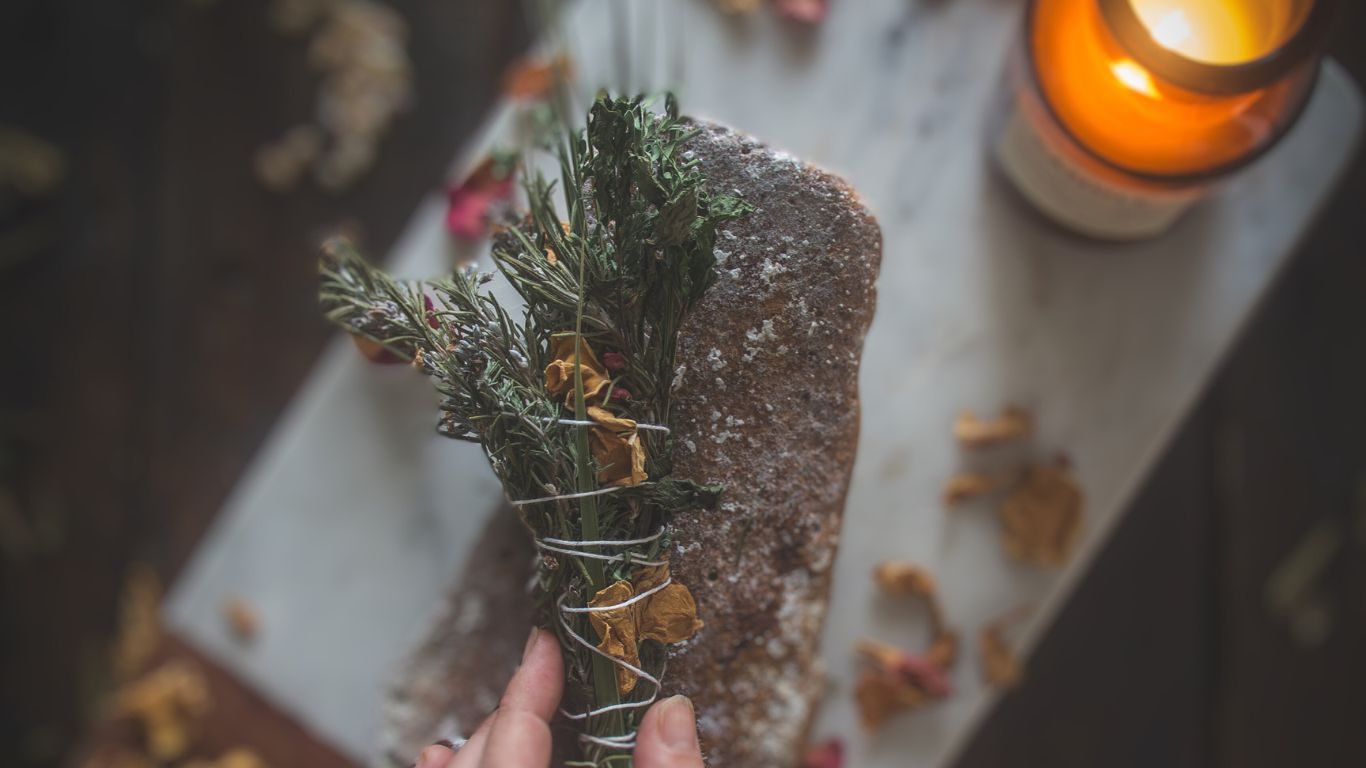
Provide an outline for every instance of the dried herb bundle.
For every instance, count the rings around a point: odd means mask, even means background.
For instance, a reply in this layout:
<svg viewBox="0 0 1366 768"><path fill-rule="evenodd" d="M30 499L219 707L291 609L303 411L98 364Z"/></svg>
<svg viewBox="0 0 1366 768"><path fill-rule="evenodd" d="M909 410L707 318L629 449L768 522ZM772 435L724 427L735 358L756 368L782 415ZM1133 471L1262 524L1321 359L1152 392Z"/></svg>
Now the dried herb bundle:
<svg viewBox="0 0 1366 768"><path fill-rule="evenodd" d="M683 148L692 134L671 96L659 115L643 100L599 97L589 112L586 130L564 132L555 143L561 178L556 182L525 172L529 214L495 241L492 261L525 302L525 312L516 317L482 288L493 276L465 269L435 282L400 283L365 263L345 241L331 241L323 248L321 302L330 320L401 355L433 378L442 398L439 432L479 444L542 551L536 584L545 623L557 631L566 656L566 711L582 730L583 759L570 765L630 765L631 735L646 705L656 697L665 654L662 643L677 641L699 626L688 590L668 578L669 520L677 510L714 503L718 489L671 478L673 440L668 430L678 332L690 310L715 280L714 240L718 224L748 213L741 200L711 193ZM629 607L612 598L636 595Z"/></svg>

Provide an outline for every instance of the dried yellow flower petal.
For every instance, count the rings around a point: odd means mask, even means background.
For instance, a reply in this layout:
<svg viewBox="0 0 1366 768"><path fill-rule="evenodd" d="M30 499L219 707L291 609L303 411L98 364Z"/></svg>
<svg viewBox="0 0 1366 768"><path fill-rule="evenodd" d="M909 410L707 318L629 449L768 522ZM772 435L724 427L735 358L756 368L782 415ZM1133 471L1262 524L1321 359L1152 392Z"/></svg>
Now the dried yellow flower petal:
<svg viewBox="0 0 1366 768"><path fill-rule="evenodd" d="M600 639L597 649L639 668L639 643L649 639L666 645L688 639L704 625L698 617L694 599L685 585L674 582L639 602L621 608L589 613L590 622ZM639 569L630 581L620 580L599 591L589 603L590 608L617 605L657 587L669 577L668 565ZM637 675L618 666L618 688L623 695L633 690L637 682Z"/></svg>
<svg viewBox="0 0 1366 768"><path fill-rule="evenodd" d="M1005 531L1003 547L1010 556L1025 563L1038 566L1056 567L1065 564L1080 531L1083 499L1082 493L1064 463L1028 467L1021 483L1002 504L1000 512Z"/></svg>
<svg viewBox="0 0 1366 768"><path fill-rule="evenodd" d="M552 337L549 349L551 360L545 371L545 387L552 396L564 396L566 406L574 408L575 371L576 365L581 366L584 396L586 401L592 401L603 393L610 383L609 377L588 343L574 334Z"/></svg>
<svg viewBox="0 0 1366 768"><path fill-rule="evenodd" d="M992 420L981 420L970 411L963 411L954 422L954 435L961 445L968 448L982 448L1016 440L1026 436L1032 432L1033 424L1032 418L1028 412L1015 406L1008 406L999 418Z"/></svg>

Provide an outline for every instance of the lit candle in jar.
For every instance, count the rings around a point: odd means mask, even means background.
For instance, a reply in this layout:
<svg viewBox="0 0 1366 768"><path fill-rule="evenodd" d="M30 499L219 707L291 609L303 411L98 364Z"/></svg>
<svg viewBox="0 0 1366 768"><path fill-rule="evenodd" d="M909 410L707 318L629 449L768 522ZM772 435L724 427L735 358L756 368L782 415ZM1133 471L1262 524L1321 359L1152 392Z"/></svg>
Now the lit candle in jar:
<svg viewBox="0 0 1366 768"><path fill-rule="evenodd" d="M1288 129L1306 101L1318 71L1318 54L1330 14L1330 2L1309 0L1032 0L1026 18L1024 42L1013 69L1010 111L996 148L1001 167L1021 192L1052 218L1087 234L1116 239L1150 236L1164 231L1214 180L1256 158Z"/></svg>

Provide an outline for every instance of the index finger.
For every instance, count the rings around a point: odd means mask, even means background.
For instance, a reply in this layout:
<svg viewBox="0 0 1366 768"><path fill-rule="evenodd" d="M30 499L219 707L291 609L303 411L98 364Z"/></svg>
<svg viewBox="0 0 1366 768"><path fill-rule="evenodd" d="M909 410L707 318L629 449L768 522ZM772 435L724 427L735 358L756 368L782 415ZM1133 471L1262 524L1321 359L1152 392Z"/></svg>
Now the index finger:
<svg viewBox="0 0 1366 768"><path fill-rule="evenodd" d="M514 675L505 692L480 763L484 768L543 768L549 764L551 753L551 735L549 724L561 699L563 687L563 664L559 644L550 633L535 628L525 651L523 663Z"/></svg>

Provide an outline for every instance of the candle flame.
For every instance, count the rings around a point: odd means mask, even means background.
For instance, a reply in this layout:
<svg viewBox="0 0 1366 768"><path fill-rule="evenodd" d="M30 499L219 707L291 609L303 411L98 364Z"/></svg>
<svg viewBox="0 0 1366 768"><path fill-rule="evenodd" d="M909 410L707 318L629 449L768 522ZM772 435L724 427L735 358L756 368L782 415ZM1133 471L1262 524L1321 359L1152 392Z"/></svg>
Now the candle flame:
<svg viewBox="0 0 1366 768"><path fill-rule="evenodd" d="M1130 59L1125 59L1111 63L1111 70L1118 80L1131 90L1157 99L1160 94L1149 73L1136 62Z"/></svg>
<svg viewBox="0 0 1366 768"><path fill-rule="evenodd" d="M1167 49L1179 52L1183 52L1183 45L1189 43L1194 34L1191 23L1183 9L1174 9L1163 15L1150 30L1155 41Z"/></svg>

